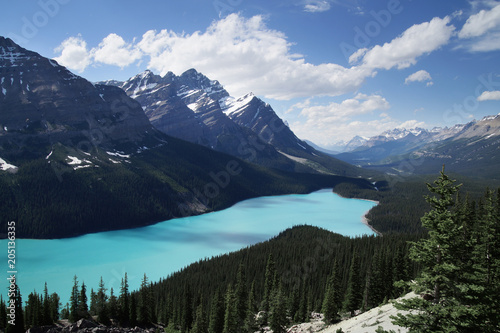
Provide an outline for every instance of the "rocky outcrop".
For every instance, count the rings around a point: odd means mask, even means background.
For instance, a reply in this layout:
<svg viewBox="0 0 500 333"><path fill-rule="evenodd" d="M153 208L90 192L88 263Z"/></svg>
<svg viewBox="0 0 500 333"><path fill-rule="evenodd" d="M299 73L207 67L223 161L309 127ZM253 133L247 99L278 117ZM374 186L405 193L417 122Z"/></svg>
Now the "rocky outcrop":
<svg viewBox="0 0 500 333"><path fill-rule="evenodd" d="M97 322L85 319L81 319L73 324L66 325L63 323L59 323L55 325L46 326L31 328L27 330L27 333L105 333L109 332L116 333L153 333L159 331L163 332L163 327L159 326L152 327L146 328L136 327L138 326L132 328L128 327L106 326L97 323Z"/></svg>

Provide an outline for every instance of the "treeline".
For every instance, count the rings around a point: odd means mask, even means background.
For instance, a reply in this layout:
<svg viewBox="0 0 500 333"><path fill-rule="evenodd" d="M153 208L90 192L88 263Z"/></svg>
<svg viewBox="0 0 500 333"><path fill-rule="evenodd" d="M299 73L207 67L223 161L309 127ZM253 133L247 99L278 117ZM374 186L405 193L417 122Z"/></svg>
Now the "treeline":
<svg viewBox="0 0 500 333"><path fill-rule="evenodd" d="M292 322L308 321L311 312L325 312L329 321L337 321L343 312L370 308L401 294L405 290L393 288L393 281L412 279L417 273L418 267L410 263L407 256L409 246L407 242L417 240L417 236L405 235L381 237L367 236L352 239L311 226L298 226L287 230L270 240L233 253L199 261L161 281L151 283L145 274L140 289L130 293L126 274L122 280L120 291L107 289L101 279L97 290L88 290L84 283L80 284L75 276L70 301L62 308L56 293L49 295L46 287L43 294L31 293L26 299L24 314L26 328L45 325L60 318L76 321L82 318L93 319L107 325L130 326L160 323L172 332L234 332L251 331L268 324L277 332ZM0 310L5 309L5 302L1 303Z"/></svg>

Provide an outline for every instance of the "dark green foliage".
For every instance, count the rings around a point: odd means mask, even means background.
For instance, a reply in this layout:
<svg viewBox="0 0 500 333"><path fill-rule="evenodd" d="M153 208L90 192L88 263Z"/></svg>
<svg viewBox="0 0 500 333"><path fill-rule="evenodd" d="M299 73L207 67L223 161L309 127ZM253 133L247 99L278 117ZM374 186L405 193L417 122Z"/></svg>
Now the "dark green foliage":
<svg viewBox="0 0 500 333"><path fill-rule="evenodd" d="M143 325L148 325L152 323L152 319L153 317L152 312L154 311L153 302L151 294L151 290L149 287L149 283L146 274L144 274L143 278L139 292L139 301L137 315L138 313L138 322ZM190 321L189 324L190 326Z"/></svg>
<svg viewBox="0 0 500 333"><path fill-rule="evenodd" d="M123 324L127 324L130 319L130 300L128 280L127 273L125 275L121 282L120 294L118 300L118 321Z"/></svg>
<svg viewBox="0 0 500 333"><path fill-rule="evenodd" d="M349 276L346 295L345 297L344 310L350 312L351 316L354 316L356 310L360 309L362 304L363 290L362 278L360 274L360 265L358 253L354 252L351 263L349 272Z"/></svg>
<svg viewBox="0 0 500 333"><path fill-rule="evenodd" d="M287 305L286 300L281 283L273 290L272 295L269 318L269 325L273 332L280 333L286 333L286 325L288 324L287 313Z"/></svg>
<svg viewBox="0 0 500 333"><path fill-rule="evenodd" d="M73 285L70 297L70 302L69 319L71 322L75 322L80 319L79 314L78 316L79 303L79 299L80 297L78 289L78 282L77 277L75 274L73 281Z"/></svg>
<svg viewBox="0 0 500 333"><path fill-rule="evenodd" d="M0 330L5 330L5 329L7 325L7 310L5 301L2 296L1 294L0 297Z"/></svg>
<svg viewBox="0 0 500 333"><path fill-rule="evenodd" d="M102 276L99 283L99 288L96 294L96 303L97 321L105 325L109 324L110 322L109 311L107 301L108 301L108 297L106 293L107 289L106 290L104 282L102 278Z"/></svg>
<svg viewBox="0 0 500 333"><path fill-rule="evenodd" d="M225 304L226 308L225 309L224 322L223 333L235 333L239 332L238 320L238 316L236 299L231 283L227 288L225 299Z"/></svg>
<svg viewBox="0 0 500 333"><path fill-rule="evenodd" d="M322 312L324 315L326 323L330 323L336 321L338 318L338 314L341 307L341 299L342 295L340 270L337 259L335 261L332 270L332 272L329 276L327 282L325 294L322 306Z"/></svg>
<svg viewBox="0 0 500 333"><path fill-rule="evenodd" d="M410 332L498 332L500 324L500 317L498 313L500 293L500 278L498 267L500 261L499 250L500 221L492 192L488 190L476 208L470 202L468 196L464 201L457 195L458 187L442 170L439 178L434 182L435 186L428 184L429 191L435 195L426 198L432 209L422 217L422 223L429 231L429 237L414 244L411 250L412 259L422 264L422 274L411 287L416 293L426 296L412 298L396 304L398 309L407 310L416 310L409 314L395 317L394 323L410 328Z"/></svg>
<svg viewBox="0 0 500 333"><path fill-rule="evenodd" d="M213 297L211 305L211 312L209 324L209 333L222 333L224 328L225 310L225 305L224 298L222 294L218 288Z"/></svg>
<svg viewBox="0 0 500 333"><path fill-rule="evenodd" d="M267 169L212 150L170 137L169 144L143 151L139 154L132 154L127 163L115 164L109 161L109 156L104 150L96 149L91 151L92 157L70 147L58 144L53 147L40 147L48 154L53 148L53 153L50 159L11 161L20 167L16 174L0 173L0 198L4 204L0 207L0 229L5 230L7 221L16 220L18 237L35 238L53 238L68 237L86 233L143 226L177 217L200 214L204 211L211 211L224 209L242 200L260 196L293 193L306 193L326 187L334 187L339 184L348 184L352 195L357 190L374 191L372 183L363 179L315 174L303 174ZM65 161L69 155L91 160L97 167L74 170ZM217 184L213 177L222 172L228 174L230 181ZM205 206L194 211L190 204L197 201ZM227 173L228 167L232 175Z"/></svg>

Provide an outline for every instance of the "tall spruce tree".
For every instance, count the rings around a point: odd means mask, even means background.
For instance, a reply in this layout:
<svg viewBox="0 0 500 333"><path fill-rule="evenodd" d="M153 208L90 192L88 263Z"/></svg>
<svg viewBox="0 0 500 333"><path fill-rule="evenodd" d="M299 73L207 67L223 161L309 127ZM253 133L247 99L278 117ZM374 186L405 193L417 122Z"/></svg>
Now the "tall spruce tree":
<svg viewBox="0 0 500 333"><path fill-rule="evenodd" d="M351 316L354 316L356 310L360 309L362 305L363 295L363 291L360 273L360 265L358 253L355 251L353 254L350 269L346 295L344 305L344 310L350 312Z"/></svg>
<svg viewBox="0 0 500 333"><path fill-rule="evenodd" d="M286 326L288 322L287 317L286 297L285 297L281 282L279 285L272 293L272 298L270 307L269 324L274 333L286 333Z"/></svg>
<svg viewBox="0 0 500 333"><path fill-rule="evenodd" d="M211 303L210 313L209 328L209 333L222 333L224 326L225 306L224 301L224 297L219 289L217 289Z"/></svg>
<svg viewBox="0 0 500 333"><path fill-rule="evenodd" d="M79 320L81 318L89 318L88 301L86 293L86 286L84 282L82 282L82 284L79 295L78 311L77 311Z"/></svg>
<svg viewBox="0 0 500 333"><path fill-rule="evenodd" d="M235 294L233 288L231 284L229 284L226 292L225 303L226 305L224 319L224 324L223 333L239 333L238 320L238 314Z"/></svg>
<svg viewBox="0 0 500 333"><path fill-rule="evenodd" d="M25 330L25 322L24 318L22 297L18 284L14 282L14 291L9 293L9 301L7 307L13 306L14 310L14 318L8 317L7 320L6 333L23 333ZM13 312L9 312L9 314Z"/></svg>
<svg viewBox="0 0 500 333"><path fill-rule="evenodd" d="M71 322L75 322L80 319L78 314L79 302L79 297L78 282L76 274L73 279L73 285L70 297L70 301L69 320Z"/></svg>
<svg viewBox="0 0 500 333"><path fill-rule="evenodd" d="M339 265L337 260L335 260L332 271L327 280L326 290L323 302L322 309L326 323L330 323L336 321L338 318L338 313L340 309L341 299L342 294L341 291L341 281Z"/></svg>
<svg viewBox="0 0 500 333"><path fill-rule="evenodd" d="M105 286L102 276L100 279L99 286L98 290L96 294L96 302L97 320L101 323L105 325L109 324L110 322L109 317L108 306L108 302L107 304L108 297L106 293L107 289L106 290Z"/></svg>
<svg viewBox="0 0 500 333"><path fill-rule="evenodd" d="M462 209L455 207L455 200L459 187L444 172L444 167L434 185L427 184L429 191L435 195L426 197L427 202L431 205L431 210L422 217L422 224L428 231L429 237L413 244L410 253L412 259L422 264L422 274L411 287L416 293L426 295L404 300L394 305L399 309L410 311L407 315L399 314L392 321L397 325L407 327L413 332L498 332L499 323L488 321L488 308L492 301L483 296L488 288L485 283L485 274L486 262L481 262L485 247L480 235L485 235L486 229L475 222L471 222L464 218L468 213ZM471 224L475 225L476 233L468 231ZM473 251L464 252L465 248Z"/></svg>
<svg viewBox="0 0 500 333"><path fill-rule="evenodd" d="M129 322L130 318L130 300L128 280L127 274L126 272L123 279L122 277L121 283L120 294L118 300L118 317L120 323L125 324Z"/></svg>

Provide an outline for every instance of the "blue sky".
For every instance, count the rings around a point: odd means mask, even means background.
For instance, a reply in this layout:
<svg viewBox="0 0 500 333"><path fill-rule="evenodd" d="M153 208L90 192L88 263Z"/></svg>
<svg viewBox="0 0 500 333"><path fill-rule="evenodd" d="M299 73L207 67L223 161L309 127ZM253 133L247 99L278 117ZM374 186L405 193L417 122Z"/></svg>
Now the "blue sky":
<svg viewBox="0 0 500 333"><path fill-rule="evenodd" d="M22 46L56 60L76 73L92 81L111 79L125 80L146 69L162 75L169 71L179 74L190 68L195 68L210 78L219 80L234 97L251 92L270 103L300 138L311 140L325 147L332 147L338 140L348 140L356 135L371 136L396 127L420 127L448 126L500 113L500 1L424 0L196 0L131 1L127 0L36 0L4 2L0 35L9 37Z"/></svg>

